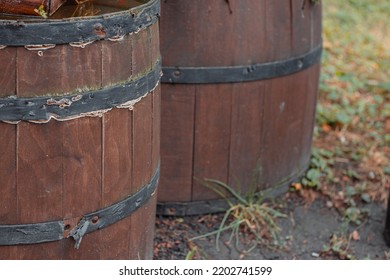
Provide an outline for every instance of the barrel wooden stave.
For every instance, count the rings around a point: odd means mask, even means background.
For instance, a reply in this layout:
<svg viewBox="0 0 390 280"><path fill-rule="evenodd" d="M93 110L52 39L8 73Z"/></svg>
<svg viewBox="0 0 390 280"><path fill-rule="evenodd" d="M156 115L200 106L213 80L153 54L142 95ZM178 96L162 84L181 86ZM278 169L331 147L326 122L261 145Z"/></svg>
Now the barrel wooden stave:
<svg viewBox="0 0 390 280"><path fill-rule="evenodd" d="M302 173L309 162L318 88L319 68L318 63L307 69L285 76L265 80L228 84L162 84L162 143L161 147L162 171L158 200L163 213L170 214L164 205L189 205L201 201L206 202L221 199L218 195L207 189L197 179L211 178L226 182L246 194L255 172L262 184L262 189L267 190L276 185L290 182ZM244 5L239 1L233 0L228 3L221 1L198 1L196 5L189 5L184 1L169 1L162 3L161 38L161 48L164 66L185 67L232 66L274 62L305 54L321 44L321 5L312 5L307 2L302 10L302 1L249 1ZM197 208L188 212L194 214L208 210Z"/></svg>
<svg viewBox="0 0 390 280"><path fill-rule="evenodd" d="M84 117L61 122L53 120L43 124L24 122L16 124L0 123L0 148L2 155L0 178L2 185L0 189L0 215L2 224L38 223L59 220L70 226L65 235L77 224L82 216L111 205L135 193L150 181L159 164L160 95L159 84L154 89L133 105L133 109L113 109L99 117ZM0 50L0 62L5 71L0 72L0 82L6 81L0 92L0 98L9 96L26 97L65 95L69 92L92 91L96 88L110 87L138 78L155 69L159 55L158 23L156 22L136 33L126 35L123 40L104 40L94 42L80 49L69 45L58 45L41 53L21 47L7 47ZM78 250L74 248L74 242L71 238L53 242L32 245L0 246L0 259L152 259L152 253L156 194L142 206L128 217L103 229L85 235Z"/></svg>

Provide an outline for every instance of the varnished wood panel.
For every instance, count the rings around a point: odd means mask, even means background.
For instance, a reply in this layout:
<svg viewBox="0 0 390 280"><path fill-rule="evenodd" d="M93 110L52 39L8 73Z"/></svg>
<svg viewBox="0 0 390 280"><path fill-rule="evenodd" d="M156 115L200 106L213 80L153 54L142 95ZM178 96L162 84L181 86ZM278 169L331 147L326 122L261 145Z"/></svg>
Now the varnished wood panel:
<svg viewBox="0 0 390 280"><path fill-rule="evenodd" d="M302 133L301 156L300 162L308 162L311 155L313 132L315 124L315 118L317 102L318 95L319 89L318 90L319 84L320 68L320 64L318 64L304 71L304 78L307 82L305 84L306 88L305 89L306 94L305 99L304 116Z"/></svg>
<svg viewBox="0 0 390 280"><path fill-rule="evenodd" d="M197 86L196 99L195 133L194 150L194 176L197 180L193 180L192 200L201 200L215 198L220 197L212 191L207 189L204 185L198 182L207 178L219 180L227 183L229 166L229 156L231 127L232 87L227 84L223 85L207 85Z"/></svg>
<svg viewBox="0 0 390 280"><path fill-rule="evenodd" d="M152 166L153 170L155 169L160 161L160 145L161 141L160 137L161 133L161 88L159 85L154 91L152 95L153 103L152 111L153 115L152 141Z"/></svg>
<svg viewBox="0 0 390 280"><path fill-rule="evenodd" d="M200 50L197 47L198 42L196 40L194 35L197 31L197 26L193 23L198 23L197 16L197 12L194 7L196 5L188 5L189 1L179 1L176 0L172 1L161 1L161 18L166 20L161 20L160 27L160 34L164 34L164 36L160 36L161 42L160 50L161 50L164 65L169 66L197 66L193 64L193 57L197 58Z"/></svg>
<svg viewBox="0 0 390 280"><path fill-rule="evenodd" d="M129 256L128 258L137 260L142 259L153 259L153 242L150 241L154 239L155 210L156 212L156 193L150 199L143 207L139 209L131 215L131 225L129 229L129 235L130 245L128 250Z"/></svg>
<svg viewBox="0 0 390 280"><path fill-rule="evenodd" d="M132 115L130 111L126 109L116 109L104 115L103 119L104 123L103 150L103 197L102 206L106 207L118 201L122 200L132 193L132 150L133 142ZM112 226L110 226L101 231L100 239L105 259L127 259L129 243L128 234L130 230L131 218L128 217Z"/></svg>
<svg viewBox="0 0 390 280"><path fill-rule="evenodd" d="M63 145L63 214L65 219L81 217L85 214L98 210L102 208L102 118L81 118L62 123L64 136ZM84 237L79 250L73 250L74 242L66 242L65 253L65 258L76 259L92 259L99 258L100 254L100 249L96 244L100 243L99 238L100 232L94 232Z"/></svg>
<svg viewBox="0 0 390 280"><path fill-rule="evenodd" d="M132 115L130 110L122 109L116 109L104 115L104 119L103 158L104 177L103 192L103 207L110 205L114 202L121 200L125 198L132 193L132 170L133 166L132 159L133 134L132 121Z"/></svg>
<svg viewBox="0 0 390 280"><path fill-rule="evenodd" d="M266 24L267 26L266 7L266 0L255 0L243 2L242 0L230 0L229 3L231 11L231 15L226 15L221 21L233 21L232 29L230 33L223 31L227 36L227 41L233 41L232 48L231 50L227 49L226 46L220 46L226 50L225 56L233 58L229 65L249 65L269 61L269 52L274 47L267 42ZM221 50L215 49L214 52L218 52ZM219 25L215 28L221 28ZM221 42L222 45L225 42Z"/></svg>
<svg viewBox="0 0 390 280"><path fill-rule="evenodd" d="M302 109L302 105L306 104L307 93L305 87L305 75L299 73L290 76L282 77L268 81L266 85L265 110L264 121L265 128L264 145L265 153L263 158L264 162L265 179L268 187L272 187L281 183L287 179L301 168L303 163L299 162L302 147L301 140L306 131L302 131L305 113Z"/></svg>
<svg viewBox="0 0 390 280"><path fill-rule="evenodd" d="M312 45L312 31L311 33L312 25L312 10L313 12L312 4L305 0L305 5L302 0L291 0L292 16L292 25L291 29L292 37L292 56L300 55L307 52L311 49Z"/></svg>
<svg viewBox="0 0 390 280"><path fill-rule="evenodd" d="M152 68L156 62L156 61L161 59L160 50L160 45L159 26L159 22L157 22L151 26L150 29L150 44L151 54L151 58Z"/></svg>
<svg viewBox="0 0 390 280"><path fill-rule="evenodd" d="M62 219L62 209L63 205L62 198L64 192L62 186L63 181L62 172L63 168L62 161L62 140L63 136L61 126L58 122L53 122L43 125L27 123L18 123L17 168L17 187L18 223L33 223L44 222ZM21 246L18 249L18 256L23 259L52 259L61 254L61 244L57 242L53 243Z"/></svg>
<svg viewBox="0 0 390 280"><path fill-rule="evenodd" d="M270 61L280 60L289 58L292 53L292 46L291 21L292 14L290 1L282 0L266 0L266 25L267 41L271 48L269 54Z"/></svg>
<svg viewBox="0 0 390 280"><path fill-rule="evenodd" d="M12 96L16 95L16 48L7 47L0 50L0 63L1 67L0 76L0 84L1 86L0 97Z"/></svg>
<svg viewBox="0 0 390 280"><path fill-rule="evenodd" d="M312 9L311 21L312 21L311 27L312 47L318 46L318 45L322 44L322 29L323 31L322 24L322 6L324 2L322 0L321 3L315 5Z"/></svg>
<svg viewBox="0 0 390 280"><path fill-rule="evenodd" d="M193 172L193 155L194 135L195 113L195 92L196 86L186 85L173 85L163 84L161 96L161 157L161 166L160 191L158 195L159 201L170 201L173 197L179 201L187 201L191 200Z"/></svg>
<svg viewBox="0 0 390 280"><path fill-rule="evenodd" d="M0 122L0 220L1 224L14 224L17 220L18 213L17 210L17 196L16 173L16 126ZM0 260L13 259L17 258L17 247L6 247L0 247Z"/></svg>
<svg viewBox="0 0 390 280"><path fill-rule="evenodd" d="M143 74L152 67L151 57L150 40L150 29L145 29L133 35L132 58L132 66L133 64L132 70L133 76L136 77Z"/></svg>
<svg viewBox="0 0 390 280"><path fill-rule="evenodd" d="M137 104L133 111L133 133L134 137L133 144L133 188L132 192L136 192L144 185L149 182L153 172L152 167L152 113L152 97L151 94L144 98ZM131 215L131 219L130 228L131 234L129 237L129 257L132 259L144 258L145 254L147 254L145 245L148 241L145 233L145 229L148 227L147 223L152 222L145 213L145 206L141 209L140 207L136 212Z"/></svg>
<svg viewBox="0 0 390 280"><path fill-rule="evenodd" d="M240 83L232 85L233 90L232 103L231 134L230 136L231 140L229 160L229 185L243 193L247 193L249 189L258 187L253 180L256 179L263 182L261 163L262 158L264 125L264 112L265 83L261 82L244 83Z"/></svg>
<svg viewBox="0 0 390 280"><path fill-rule="evenodd" d="M123 82L130 80L132 73L132 45L133 35L126 35L123 39L115 42L107 41L102 42L102 80L103 86L108 86Z"/></svg>
<svg viewBox="0 0 390 280"><path fill-rule="evenodd" d="M77 47L72 47L69 45L58 45L51 49L46 50L42 52L42 56L38 55L38 51L30 51L23 48L17 48L18 59L17 64L18 81L17 86L17 96L30 96L63 95L66 93L81 90L85 91L100 88L102 79L101 74L102 65L101 52L101 42L96 42L83 48Z"/></svg>

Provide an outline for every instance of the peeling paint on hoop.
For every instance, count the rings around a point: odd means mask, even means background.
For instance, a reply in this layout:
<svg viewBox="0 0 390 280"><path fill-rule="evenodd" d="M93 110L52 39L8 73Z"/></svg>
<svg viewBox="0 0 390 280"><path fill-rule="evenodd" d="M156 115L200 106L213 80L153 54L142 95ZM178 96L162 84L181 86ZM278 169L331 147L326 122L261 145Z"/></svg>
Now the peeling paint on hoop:
<svg viewBox="0 0 390 280"><path fill-rule="evenodd" d="M33 19L29 18L14 20L1 20L0 23L0 46L20 46L33 45L52 44L56 45L63 44L68 44L74 42L87 42L118 37L139 31L140 29L144 29L155 23L158 19L160 15L160 0L150 0L149 2L138 6L129 10L95 16L76 18L57 20L59 19Z"/></svg>
<svg viewBox="0 0 390 280"><path fill-rule="evenodd" d="M98 90L57 97L50 97L18 98L14 96L4 98L0 98L0 121L11 123L17 123L21 121L25 121L37 123L46 123L53 119L60 121L65 121L88 116L100 116L114 108L128 108L131 110L136 103L156 88L160 84L161 70L161 64L158 60L153 69L148 73L136 79L123 84L116 85L112 87L104 88Z"/></svg>

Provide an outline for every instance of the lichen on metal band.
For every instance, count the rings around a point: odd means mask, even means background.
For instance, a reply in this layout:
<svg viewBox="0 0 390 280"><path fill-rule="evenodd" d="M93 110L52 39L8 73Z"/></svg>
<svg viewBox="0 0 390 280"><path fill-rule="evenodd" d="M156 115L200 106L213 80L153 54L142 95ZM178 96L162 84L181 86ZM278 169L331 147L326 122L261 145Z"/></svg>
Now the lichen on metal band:
<svg viewBox="0 0 390 280"><path fill-rule="evenodd" d="M227 66L205 67L176 67L164 66L162 67L163 71L162 83L195 84L231 83L262 80L279 77L295 73L296 72L301 71L315 64L320 62L322 50L322 45L319 45L308 52L299 56L290 58L285 60L262 63L251 65Z"/></svg>
<svg viewBox="0 0 390 280"><path fill-rule="evenodd" d="M60 44L67 44L75 42L88 42L111 38L115 38L141 30L157 22L160 14L160 0L150 0L149 2L128 10L95 16L57 20L58 19L37 19L31 20L27 19L11 20L1 20L0 23L0 45L11 46L40 45L51 44L57 45Z"/></svg>
<svg viewBox="0 0 390 280"><path fill-rule="evenodd" d="M63 220L32 224L6 225L0 225L0 246L5 245L35 244L62 240L65 238L73 238L75 241L75 248L78 249L82 240L85 235L94 231L102 229L115 223L129 216L142 206L147 203L152 196L155 195L160 175L160 165L159 163L150 181L145 185L141 187L139 191L131 195L125 199L107 207L102 209L85 215L79 219L79 223L72 229L70 229L69 234L65 234L67 230L68 226Z"/></svg>
<svg viewBox="0 0 390 280"><path fill-rule="evenodd" d="M57 97L18 98L14 96L6 98L0 98L0 121L11 123L17 123L21 121L26 121L38 123L45 123L53 119L60 121L65 121L88 116L100 116L114 108L132 108L136 102L151 92L158 86L161 75L161 68L160 61L157 61L153 69L148 73L127 83L97 90Z"/></svg>

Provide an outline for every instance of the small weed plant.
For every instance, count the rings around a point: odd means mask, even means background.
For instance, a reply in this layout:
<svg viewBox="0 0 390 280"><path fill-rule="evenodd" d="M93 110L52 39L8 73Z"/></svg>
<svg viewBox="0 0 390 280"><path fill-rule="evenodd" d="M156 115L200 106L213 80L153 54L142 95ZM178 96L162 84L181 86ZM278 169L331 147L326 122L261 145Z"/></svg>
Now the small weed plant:
<svg viewBox="0 0 390 280"><path fill-rule="evenodd" d="M261 192L256 192L256 188L252 188L245 194L241 194L230 186L220 181L211 179L205 179L204 185L218 194L228 202L229 208L224 215L220 225L218 229L207 234L193 238L193 240L209 236L215 235L217 250L219 250L219 243L222 232L230 232L228 244L234 242L234 245L239 251L242 244L241 238L250 239L251 243L245 252L249 252L254 249L258 245L265 245L270 248L276 248L279 244L279 240L278 236L281 230L277 223L278 218L286 217L287 216L273 208L269 203L265 202L265 199Z"/></svg>

